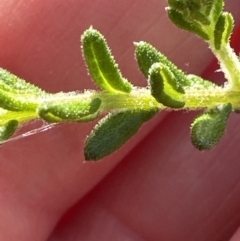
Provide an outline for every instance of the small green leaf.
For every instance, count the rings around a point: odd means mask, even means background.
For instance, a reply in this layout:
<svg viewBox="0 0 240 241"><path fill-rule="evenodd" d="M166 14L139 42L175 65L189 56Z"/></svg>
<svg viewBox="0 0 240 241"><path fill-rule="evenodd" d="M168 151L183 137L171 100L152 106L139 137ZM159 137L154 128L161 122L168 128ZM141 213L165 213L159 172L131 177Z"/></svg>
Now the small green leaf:
<svg viewBox="0 0 240 241"><path fill-rule="evenodd" d="M221 14L216 24L214 34L214 44L216 49L218 50L221 48L222 44L226 44L228 43L233 30L234 22L232 15L229 13L223 12L225 13Z"/></svg>
<svg viewBox="0 0 240 241"><path fill-rule="evenodd" d="M84 57L90 74L93 79L98 86L107 91L112 92L121 92L128 93L132 90L132 85L126 80L128 79L123 78L117 65L113 57L105 39L101 33L91 27L85 31L81 38L82 42L82 48Z"/></svg>
<svg viewBox="0 0 240 241"><path fill-rule="evenodd" d="M0 89L5 91L8 92L19 94L31 94L37 96L46 94L47 93L37 87L32 84L28 83L24 80L20 78L15 75L4 69L0 68Z"/></svg>
<svg viewBox="0 0 240 241"><path fill-rule="evenodd" d="M31 94L18 94L13 92L13 93L3 90L0 87L0 108L1 108L12 111L35 111L38 105L36 98L36 96L34 96Z"/></svg>
<svg viewBox="0 0 240 241"><path fill-rule="evenodd" d="M218 86L214 83L210 81L204 79L199 76L191 74L187 75L187 76L191 82L191 87L195 89L196 90L201 89L205 89L213 87L217 87Z"/></svg>
<svg viewBox="0 0 240 241"><path fill-rule="evenodd" d="M5 124L0 126L0 142L8 139L13 135L16 130L18 126L18 121L16 120L11 120L9 121Z"/></svg>
<svg viewBox="0 0 240 241"><path fill-rule="evenodd" d="M174 76L171 72L168 67L158 63L154 63L149 72L149 83L152 96L160 103L168 107L175 108L180 108L184 107L185 103L183 100L184 92L183 88L182 88L176 80Z"/></svg>
<svg viewBox="0 0 240 241"><path fill-rule="evenodd" d="M192 12L191 15L192 18L196 21L203 25L210 25L210 21L203 13L199 12Z"/></svg>
<svg viewBox="0 0 240 241"><path fill-rule="evenodd" d="M168 0L168 3L171 8L173 8L177 10L184 11L186 8L186 3L185 5L184 1L174 0Z"/></svg>
<svg viewBox="0 0 240 241"><path fill-rule="evenodd" d="M223 0L204 0L206 1L205 6L206 4L206 14L207 14L212 17L212 22L216 23L223 10L224 2ZM208 2L212 2L210 3L208 5Z"/></svg>
<svg viewBox="0 0 240 241"><path fill-rule="evenodd" d="M34 111L36 108L38 104L37 103L37 98L40 98L48 94L39 88L33 85L26 82L22 79L16 76L8 71L1 68L0 69L0 107L7 110L14 111Z"/></svg>
<svg viewBox="0 0 240 241"><path fill-rule="evenodd" d="M203 1L195 0L168 0L169 6L167 9L169 17L174 24L180 28L184 29L188 31L196 34L205 40L210 40L214 30L213 28L218 20L218 19L222 12L223 6L223 0L201 0Z"/></svg>
<svg viewBox="0 0 240 241"><path fill-rule="evenodd" d="M91 101L69 100L71 101L58 101L46 103L42 104L38 109L38 113L41 118L48 122L52 122L73 121L83 122L90 121L96 119L99 113L99 109L101 104L101 100L98 98L96 98Z"/></svg>
<svg viewBox="0 0 240 241"><path fill-rule="evenodd" d="M92 160L96 161L108 155L117 150L133 136L139 129L143 123L153 117L157 112L156 108L155 110L147 111L140 110L134 111L130 111L128 110L110 114L105 117L96 125L91 133L87 138L84 149L85 160Z"/></svg>
<svg viewBox="0 0 240 241"><path fill-rule="evenodd" d="M204 113L195 119L192 125L191 126L191 139L193 144L197 149L202 150L208 150L212 148L219 142L225 131L226 127L227 120L231 112L232 108L231 104L229 102L228 104L214 108Z"/></svg>
<svg viewBox="0 0 240 241"><path fill-rule="evenodd" d="M174 9L168 8L167 7L168 16L173 23L180 28L184 29L188 31L196 34L205 40L209 40L210 38L207 32L205 32L201 25L201 24L195 21L191 21L187 20L185 15L182 13Z"/></svg>
<svg viewBox="0 0 240 241"><path fill-rule="evenodd" d="M147 79L148 77L150 68L151 68L153 64L158 63L160 63L168 67L171 72L175 77L176 81L182 86L189 86L191 83L185 74L173 64L170 60L151 45L145 42L142 41L138 43L135 43L136 48L135 52L135 56L137 60L140 69L143 74Z"/></svg>

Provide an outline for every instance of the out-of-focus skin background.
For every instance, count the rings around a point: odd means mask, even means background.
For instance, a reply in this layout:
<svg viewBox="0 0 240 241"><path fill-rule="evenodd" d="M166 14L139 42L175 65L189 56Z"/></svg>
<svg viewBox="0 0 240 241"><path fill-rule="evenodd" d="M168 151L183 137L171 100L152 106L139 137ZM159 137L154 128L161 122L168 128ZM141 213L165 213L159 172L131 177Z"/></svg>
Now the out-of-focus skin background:
<svg viewBox="0 0 240 241"><path fill-rule="evenodd" d="M73 241L77 240L92 241L99 240L168 241L183 240L206 241L227 241L233 236L240 224L240 183L239 116L233 113L229 119L227 132L217 147L210 151L200 152L193 148L190 141L189 128L196 113L181 112L161 113L142 128L139 133L119 151L97 163L84 163L83 150L84 140L95 123L61 125L48 131L1 146L0 153L0 240L18 241ZM58 1L22 0L1 0L0 5L0 66L50 92L97 89L87 73L80 49L80 35L91 25L103 33L109 44L124 75L136 85L145 86L147 82L138 70L134 55L134 42L144 40L154 45L187 73L201 74L223 83L223 77L214 71L213 57L207 45L198 38L184 31L177 29L168 19L164 8L168 5L165 0L116 1L97 0L93 1L75 0ZM238 0L226 0L226 9L232 12L238 26L240 19L240 5ZM238 34L234 35L236 48L240 32L238 27ZM240 236L236 234L230 241L240 240Z"/></svg>

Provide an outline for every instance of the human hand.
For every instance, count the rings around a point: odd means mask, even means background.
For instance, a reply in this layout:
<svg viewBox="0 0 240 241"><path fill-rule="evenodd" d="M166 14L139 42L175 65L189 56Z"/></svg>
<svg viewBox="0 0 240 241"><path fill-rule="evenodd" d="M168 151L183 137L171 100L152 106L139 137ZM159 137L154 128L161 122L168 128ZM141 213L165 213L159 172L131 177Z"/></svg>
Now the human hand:
<svg viewBox="0 0 240 241"><path fill-rule="evenodd" d="M229 122L227 134L214 150L202 153L192 147L189 136L189 126L196 113L191 114L178 112L169 114L163 113L144 126L136 137L120 150L99 163L83 163L83 140L94 124L66 124L46 132L2 146L0 152L0 168L1 172L0 187L0 210L1 214L0 229L0 240L40 241L71 240L178 240L228 240L239 224L239 165L238 151L234 146L237 141L238 116L232 116ZM137 66L133 56L134 48L132 41L146 40L165 54L177 65L190 73L201 73L210 61L212 57L202 40L176 28L168 19L164 9L167 1L129 1L121 2L97 1L93 2L79 1L31 1L5 1L2 5L0 46L1 44L1 66L48 91L67 91L79 89L95 88L86 72L79 47L79 35L91 25L100 30L105 36L123 72L130 80L139 85L146 85L146 81L137 70ZM238 0L226 1L230 10L239 14ZM240 21L235 13L236 24ZM150 133L142 142L136 143Z"/></svg>

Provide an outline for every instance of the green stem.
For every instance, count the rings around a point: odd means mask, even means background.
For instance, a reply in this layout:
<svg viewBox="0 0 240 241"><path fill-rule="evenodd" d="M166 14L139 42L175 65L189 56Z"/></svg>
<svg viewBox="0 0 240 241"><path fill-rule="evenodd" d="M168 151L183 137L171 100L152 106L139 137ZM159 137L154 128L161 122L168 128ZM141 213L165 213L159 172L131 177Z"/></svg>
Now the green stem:
<svg viewBox="0 0 240 241"><path fill-rule="evenodd" d="M185 107L192 109L205 108L211 108L228 103L231 103L233 108L239 108L240 106L240 101L239 97L240 95L240 91L233 91L228 89L230 88L224 88L218 87L218 88L211 90L212 89L202 90L191 90L193 89L186 90L185 97Z"/></svg>
<svg viewBox="0 0 240 241"><path fill-rule="evenodd" d="M138 89L134 90L130 93L124 93L124 94L104 92L104 91L99 93L94 96L100 98L102 101L101 110L103 111L107 111L125 109L130 109L134 110L135 109L150 110L154 108L162 109L165 107L164 106L157 102L154 97L150 94L150 91L146 89L142 89L138 88Z"/></svg>
<svg viewBox="0 0 240 241"><path fill-rule="evenodd" d="M87 91L83 93L71 92L73 93L59 93L51 95L40 100L38 100L40 106L45 103L57 102L61 103L62 102L87 102L97 98L101 99L102 102L100 111L108 111L122 109L143 109L148 110L154 108L163 108L163 105L157 102L148 89L144 88L137 88L128 93L124 93L118 92L112 93L105 91L98 92L94 91Z"/></svg>
<svg viewBox="0 0 240 241"><path fill-rule="evenodd" d="M56 94L56 96L52 96L45 100L45 102L58 101L65 101L69 102L78 100L79 102L88 100L90 101L95 98L101 99L102 103L100 108L100 112L118 111L123 109L134 110L138 109L147 110L151 110L155 108L161 110L167 108L156 101L147 88L137 88L129 93L110 93L106 91L98 92L91 91L84 93L79 94L73 93L66 93ZM240 94L240 91L233 91L228 88L216 87L211 88L213 89L201 89L187 88L186 87L184 97L185 104L184 108L193 109L198 109L211 108L219 105L223 105L227 103L231 103L234 108L240 108L240 102L239 98Z"/></svg>
<svg viewBox="0 0 240 241"><path fill-rule="evenodd" d="M229 44L223 44L221 48L218 50L214 48L214 44L213 44L209 42L211 48L213 52L217 58L220 64L221 69L224 73L225 74L225 78L229 81L228 82L227 84L229 89L240 90L240 62L238 57L234 52L232 48L231 48Z"/></svg>

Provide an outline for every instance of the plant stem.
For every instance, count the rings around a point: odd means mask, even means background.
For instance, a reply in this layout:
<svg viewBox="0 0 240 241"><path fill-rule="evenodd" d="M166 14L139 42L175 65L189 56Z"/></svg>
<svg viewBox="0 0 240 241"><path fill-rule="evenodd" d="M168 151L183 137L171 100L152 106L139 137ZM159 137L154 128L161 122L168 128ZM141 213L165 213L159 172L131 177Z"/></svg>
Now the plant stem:
<svg viewBox="0 0 240 241"><path fill-rule="evenodd" d="M240 62L238 57L234 52L230 45L229 44L224 44L219 50L215 49L213 44L209 43L210 47L217 58L220 64L221 69L224 73L225 74L225 78L228 80L227 84L227 88L236 90L236 89L240 91Z"/></svg>
<svg viewBox="0 0 240 241"><path fill-rule="evenodd" d="M223 105L227 103L231 103L233 108L239 108L240 104L239 95L240 97L240 91L233 91L231 90L227 87L221 88L223 87L218 87L215 89L199 90L195 91L192 89L186 89L185 96L185 106L190 109L199 108L212 108L216 106Z"/></svg>
<svg viewBox="0 0 240 241"><path fill-rule="evenodd" d="M130 93L119 94L117 93L100 92L93 97L97 97L102 100L102 104L101 109L105 111L117 110L124 109L130 109L134 110L135 109L150 110L156 108L161 109L165 108L162 104L158 103L152 95L151 95L149 90L145 88L139 89L141 88L137 88Z"/></svg>

